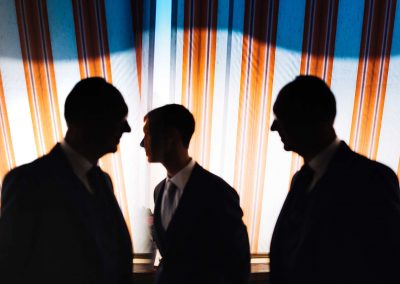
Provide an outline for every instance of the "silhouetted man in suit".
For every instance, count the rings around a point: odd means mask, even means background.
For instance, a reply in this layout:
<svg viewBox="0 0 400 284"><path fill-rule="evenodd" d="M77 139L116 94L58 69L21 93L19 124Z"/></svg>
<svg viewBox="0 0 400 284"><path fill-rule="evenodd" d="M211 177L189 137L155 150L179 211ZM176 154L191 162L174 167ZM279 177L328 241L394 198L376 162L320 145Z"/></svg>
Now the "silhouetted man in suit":
<svg viewBox="0 0 400 284"><path fill-rule="evenodd" d="M127 227L114 195L110 177L97 166L99 158L108 153L115 152L123 132L130 132L130 127L126 119L128 109L120 92L113 86L101 78L88 78L77 83L68 96L65 103L65 117L68 127L65 139L54 147L50 153L28 164L16 168L8 173L4 180L2 190L2 202L0 222L0 283L5 284L44 283L87 284L131 284L132 268L132 246Z"/></svg>
<svg viewBox="0 0 400 284"><path fill-rule="evenodd" d="M334 95L324 81L314 76L299 76L280 91L273 108L276 117L270 129L278 132L286 150L295 152L304 158L305 165L293 177L291 187L276 224L271 243L270 257L271 261L271 280L272 284L310 283L400 283L400 200L398 180L394 172L384 165L353 152L345 143L337 139L333 126L336 110Z"/></svg>
<svg viewBox="0 0 400 284"><path fill-rule="evenodd" d="M185 107L175 104L171 104L152 110L145 116L144 137L141 145L144 146L149 163L160 162L167 169L167 177L156 186L154 193L155 206L154 215L155 241L162 257L157 273L157 284L203 283L248 283L250 269L249 246L246 228L242 221L242 211L239 204L239 197L234 189L219 177L209 172L196 163L188 154L189 143L195 128L195 123L192 115Z"/></svg>

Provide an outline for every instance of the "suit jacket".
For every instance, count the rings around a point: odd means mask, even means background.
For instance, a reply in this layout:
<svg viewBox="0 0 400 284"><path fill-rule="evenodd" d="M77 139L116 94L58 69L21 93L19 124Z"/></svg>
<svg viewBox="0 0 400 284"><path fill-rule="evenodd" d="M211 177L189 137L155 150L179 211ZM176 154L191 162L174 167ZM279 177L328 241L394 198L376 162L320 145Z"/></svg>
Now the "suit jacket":
<svg viewBox="0 0 400 284"><path fill-rule="evenodd" d="M0 275L2 284L43 283L75 284L102 283L111 283L106 271L115 271L113 282L123 284L131 283L132 271L132 247L130 237L124 220L116 200L113 194L111 181L108 175L104 173L104 178L108 184L110 190L104 192L104 200L108 207L107 214L113 218L113 226L108 228L112 235L111 243L116 245L106 248L99 230L96 226L100 216L94 216L88 201L92 197L82 183L73 172L71 167L61 148L58 144L50 153L30 163L16 168L7 174L4 180L2 190L2 202L0 222Z"/></svg>
<svg viewBox="0 0 400 284"><path fill-rule="evenodd" d="M196 164L184 190L177 208L166 231L162 228L161 219L161 201L164 189L165 180L158 184L154 192L155 206L154 215L155 241L162 257L160 265L157 271L157 283L161 284L200 283L248 283L250 270L249 244L246 228L242 221L242 211L239 204L239 197L234 189L219 177L207 171L200 166Z"/></svg>
<svg viewBox="0 0 400 284"><path fill-rule="evenodd" d="M398 179L394 172L387 167L379 163L368 159L352 151L342 141L326 172L307 196L307 211L301 228L296 231L293 226L288 225L293 213L296 194L290 191L286 199L276 224L271 243L270 256L271 264L271 284L290 283L400 283L399 269L400 265L400 196ZM297 176L295 175L291 184L295 182Z"/></svg>

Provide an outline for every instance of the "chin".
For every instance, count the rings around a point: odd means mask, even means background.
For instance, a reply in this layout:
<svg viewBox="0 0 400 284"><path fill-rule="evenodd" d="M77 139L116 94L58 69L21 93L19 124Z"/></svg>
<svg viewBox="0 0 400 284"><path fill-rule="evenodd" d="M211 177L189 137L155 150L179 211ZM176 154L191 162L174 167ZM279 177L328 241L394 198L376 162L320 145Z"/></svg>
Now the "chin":
<svg viewBox="0 0 400 284"><path fill-rule="evenodd" d="M161 161L156 157L154 155L148 154L146 152L147 161L150 163L157 163Z"/></svg>
<svg viewBox="0 0 400 284"><path fill-rule="evenodd" d="M292 147L288 146L290 145L284 144L283 143L283 147L285 151L292 151L293 150Z"/></svg>
<svg viewBox="0 0 400 284"><path fill-rule="evenodd" d="M148 162L151 163L156 163L159 162L151 157L147 157Z"/></svg>
<svg viewBox="0 0 400 284"><path fill-rule="evenodd" d="M118 149L118 147L116 146L112 147L110 147L106 152L105 154L114 153L116 153Z"/></svg>
<svg viewBox="0 0 400 284"><path fill-rule="evenodd" d="M116 144L115 147L114 145L111 149L110 147L110 152L113 153L117 152L118 148Z"/></svg>

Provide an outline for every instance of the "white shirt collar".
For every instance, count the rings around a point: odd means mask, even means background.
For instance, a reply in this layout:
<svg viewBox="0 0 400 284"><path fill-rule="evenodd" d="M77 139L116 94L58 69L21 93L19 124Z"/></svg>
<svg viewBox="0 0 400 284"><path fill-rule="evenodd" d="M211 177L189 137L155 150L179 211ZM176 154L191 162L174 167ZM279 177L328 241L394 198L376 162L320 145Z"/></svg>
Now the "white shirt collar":
<svg viewBox="0 0 400 284"><path fill-rule="evenodd" d="M322 177L331 161L336 151L340 144L340 140L336 137L334 141L330 144L323 150L314 157L308 164L314 171L314 175L313 180L310 186L310 189L315 185L318 180Z"/></svg>
<svg viewBox="0 0 400 284"><path fill-rule="evenodd" d="M62 148L67 157L68 161L69 161L74 172L81 180L84 179L85 181L87 172L91 169L94 165L91 163L84 157L76 151L64 140L60 142Z"/></svg>
<svg viewBox="0 0 400 284"><path fill-rule="evenodd" d="M183 190L185 187L191 175L193 169L196 163L192 158L187 165L176 174L173 177L169 178L167 176L166 180L167 182L170 181L177 186L178 189Z"/></svg>

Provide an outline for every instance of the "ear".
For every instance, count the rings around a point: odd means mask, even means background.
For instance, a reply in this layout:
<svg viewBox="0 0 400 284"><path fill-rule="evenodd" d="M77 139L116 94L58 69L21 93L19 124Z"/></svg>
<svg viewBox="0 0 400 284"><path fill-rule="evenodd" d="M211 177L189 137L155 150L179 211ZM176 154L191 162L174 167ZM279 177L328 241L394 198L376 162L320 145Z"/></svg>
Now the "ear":
<svg viewBox="0 0 400 284"><path fill-rule="evenodd" d="M168 132L167 139L168 143L172 143L173 147L176 147L176 145L181 145L182 143L181 135L180 134L178 130L174 128L172 128L168 130Z"/></svg>

